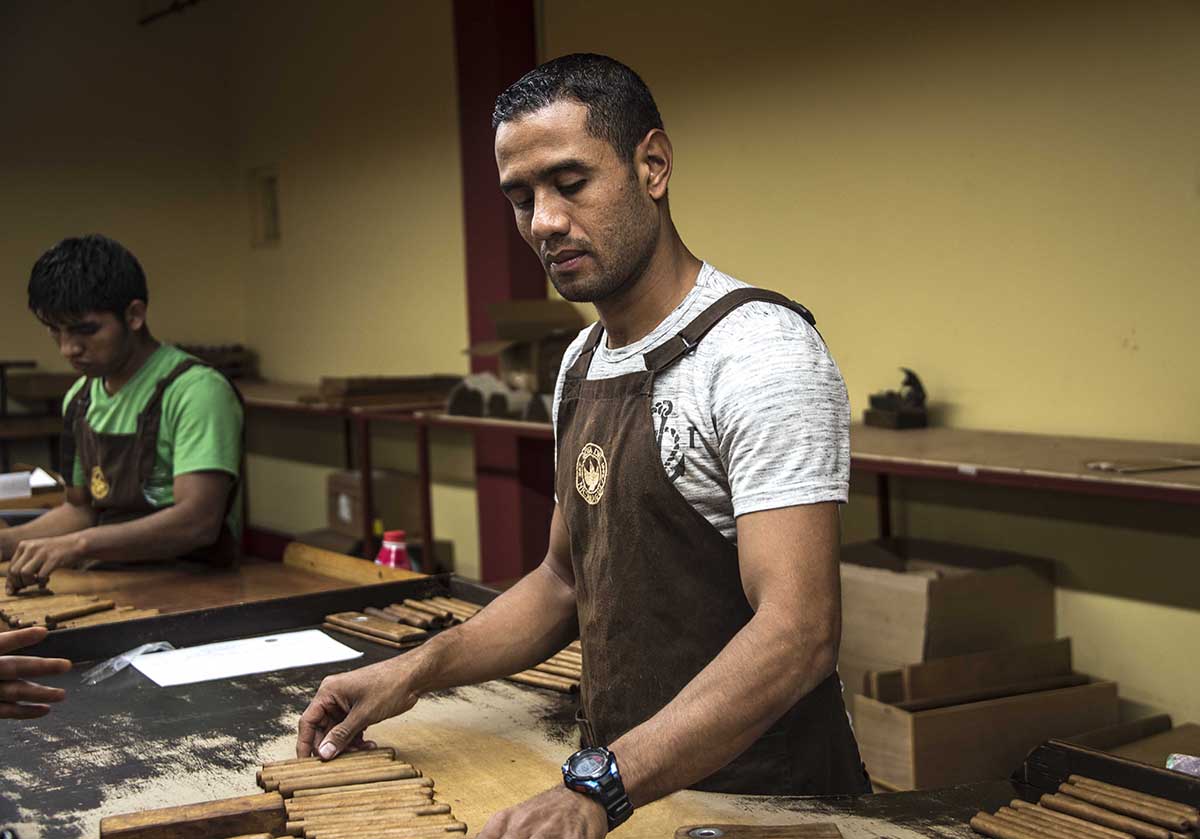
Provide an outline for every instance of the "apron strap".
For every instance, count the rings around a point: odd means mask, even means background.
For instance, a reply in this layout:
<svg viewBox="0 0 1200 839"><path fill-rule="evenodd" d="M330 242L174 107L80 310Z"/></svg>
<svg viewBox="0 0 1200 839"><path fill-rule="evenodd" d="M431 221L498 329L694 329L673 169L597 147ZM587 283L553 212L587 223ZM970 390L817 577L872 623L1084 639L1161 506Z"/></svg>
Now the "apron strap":
<svg viewBox="0 0 1200 839"><path fill-rule="evenodd" d="M807 308L779 293L759 288L741 288L728 293L719 299L682 329L679 333L643 356L647 370L658 373L694 349L701 339L730 312L744 304L752 302L768 302L787 307L798 314L815 329L815 318Z"/></svg>
<svg viewBox="0 0 1200 839"><path fill-rule="evenodd" d="M63 416L63 428L60 438L60 462L64 484L69 487L73 486L74 466L77 452L76 431L80 418L85 418L90 407L93 380L87 377L79 390L68 404Z"/></svg>
<svg viewBox="0 0 1200 839"><path fill-rule="evenodd" d="M604 333L603 325L598 321L591 330L579 356L567 373L568 377L582 379L586 377L593 355Z"/></svg>

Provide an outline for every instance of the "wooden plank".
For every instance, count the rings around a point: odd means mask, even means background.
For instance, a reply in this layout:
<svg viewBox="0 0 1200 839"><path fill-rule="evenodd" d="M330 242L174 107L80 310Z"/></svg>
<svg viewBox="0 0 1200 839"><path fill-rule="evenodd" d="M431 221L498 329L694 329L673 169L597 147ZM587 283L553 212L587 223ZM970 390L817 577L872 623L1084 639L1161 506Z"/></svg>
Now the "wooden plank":
<svg viewBox="0 0 1200 839"><path fill-rule="evenodd" d="M325 576L360 584L364 584L421 578L426 575L404 569L381 566L371 561L348 556L297 542L293 542L284 550L283 565Z"/></svg>
<svg viewBox="0 0 1200 839"><path fill-rule="evenodd" d="M1173 721L1168 714L1161 714L1121 723L1063 739L1071 743L1095 749L1108 750L1131 743L1171 730Z"/></svg>
<svg viewBox="0 0 1200 839"><path fill-rule="evenodd" d="M113 816L101 820L100 831L101 839L207 839L214 836L229 836L260 833L282 833L287 822L282 796L276 792L259 794Z"/></svg>
<svg viewBox="0 0 1200 839"><path fill-rule="evenodd" d="M1193 723L1185 723L1170 730L1152 735L1110 750L1112 753L1128 759L1161 767L1165 765L1167 756L1173 753L1200 755L1200 725Z"/></svg>
<svg viewBox="0 0 1200 839"><path fill-rule="evenodd" d="M1047 677L1070 675L1072 666L1071 643L1069 637L1054 641L938 659L920 664L905 665L902 669L904 700L918 700L964 694L991 687L1032 681Z"/></svg>
<svg viewBox="0 0 1200 839"><path fill-rule="evenodd" d="M715 824L692 825L681 827L675 832L675 839L704 839L708 837L720 836L724 839L841 839L842 835L835 823L811 823L809 824L775 825L749 825Z"/></svg>
<svg viewBox="0 0 1200 839"><path fill-rule="evenodd" d="M879 701L862 696L854 696L853 701L854 728L863 761L874 783L882 782L891 789L914 789L915 775L913 737L913 722L915 715Z"/></svg>
<svg viewBox="0 0 1200 839"><path fill-rule="evenodd" d="M1091 680L1085 675L1072 673L1060 676L1043 677L1029 681L985 687L960 693L894 703L899 708L909 711L919 711L977 702L994 699L1082 685L1086 684Z"/></svg>
<svg viewBox="0 0 1200 839"><path fill-rule="evenodd" d="M403 624L393 623L374 616L355 611L326 614L325 621L331 624L399 643L423 640L428 637L428 633L421 629Z"/></svg>

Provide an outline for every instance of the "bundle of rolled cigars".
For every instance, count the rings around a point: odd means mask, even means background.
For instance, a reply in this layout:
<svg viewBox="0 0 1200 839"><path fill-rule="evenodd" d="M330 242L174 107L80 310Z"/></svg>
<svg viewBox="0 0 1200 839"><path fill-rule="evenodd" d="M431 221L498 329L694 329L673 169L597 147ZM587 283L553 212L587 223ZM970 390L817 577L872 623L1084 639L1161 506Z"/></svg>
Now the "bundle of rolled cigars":
<svg viewBox="0 0 1200 839"><path fill-rule="evenodd" d="M159 614L158 609L136 609L130 606L117 606L114 601L90 595L74 594L57 595L45 589L32 589L17 594L0 597L0 619L12 629L35 626L44 626L52 630L76 628L151 616Z"/></svg>
<svg viewBox="0 0 1200 839"><path fill-rule="evenodd" d="M366 607L360 612L343 612L326 615L323 629L401 650L414 647L427 640L430 632L468 620L481 610L482 606L455 598L435 596L423 599L408 599L382 608ZM577 692L581 681L582 651L578 642L574 642L550 658L531 669L507 677L519 683L566 693Z"/></svg>
<svg viewBox="0 0 1200 839"><path fill-rule="evenodd" d="M101 820L101 839L174 839L180 836L200 836L235 839L271 839L282 835L313 839L430 839L466 833L467 825L455 818L449 805L435 800L434 781L400 758L391 747L346 753L328 762L315 757L265 763L256 775L262 794L122 815Z"/></svg>
<svg viewBox="0 0 1200 839"><path fill-rule="evenodd" d="M1071 775L1056 793L1043 795L1037 804L1016 800L993 815L981 812L971 819L971 827L977 832L992 839L1183 839L1194 835L1200 822L1200 810L1191 806L1078 775Z"/></svg>

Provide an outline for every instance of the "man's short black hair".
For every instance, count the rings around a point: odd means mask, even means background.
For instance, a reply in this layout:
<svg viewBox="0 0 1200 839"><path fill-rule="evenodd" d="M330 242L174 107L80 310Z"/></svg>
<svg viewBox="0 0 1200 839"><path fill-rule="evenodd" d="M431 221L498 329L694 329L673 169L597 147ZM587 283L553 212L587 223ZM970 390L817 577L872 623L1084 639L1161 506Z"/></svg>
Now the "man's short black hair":
<svg viewBox="0 0 1200 839"><path fill-rule="evenodd" d="M588 108L586 127L591 136L608 141L623 159L631 162L636 147L650 130L664 127L654 99L644 81L629 67L609 57L595 54L570 54L544 63L522 77L498 97L493 114L493 128L565 99L575 100Z"/></svg>
<svg viewBox="0 0 1200 839"><path fill-rule="evenodd" d="M28 306L38 318L47 324L64 324L92 312L111 312L122 318L131 302L138 299L148 303L148 290L143 269L134 255L116 241L99 234L65 239L43 254L33 266L28 286Z"/></svg>

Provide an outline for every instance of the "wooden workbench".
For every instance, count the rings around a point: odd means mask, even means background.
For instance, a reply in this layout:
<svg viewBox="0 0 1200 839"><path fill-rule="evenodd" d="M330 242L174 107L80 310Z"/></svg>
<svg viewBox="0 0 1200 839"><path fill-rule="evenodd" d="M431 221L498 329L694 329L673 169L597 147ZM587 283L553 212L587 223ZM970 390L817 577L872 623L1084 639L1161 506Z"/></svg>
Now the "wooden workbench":
<svg viewBox="0 0 1200 839"><path fill-rule="evenodd" d="M67 688L69 699L41 721L14 727L7 760L0 766L0 827L15 828L22 839L95 837L102 816L255 793L254 772L262 762L293 756L297 718L326 675L384 659L390 653L376 646L336 636L365 655L352 662L288 670L171 688L158 688L131 668L92 688L80 685L78 672L45 681ZM574 700L557 693L500 682L431 694L405 716L370 728L369 737L393 747L435 781L439 799L449 803L475 836L491 814L561 782L560 762L577 747ZM1020 793L1007 781L934 792L821 799L766 798L683 791L638 811L619 835L634 839L672 837L679 826L705 823L784 824L836 821L845 839L968 839L967 821L977 809L998 807Z"/></svg>

